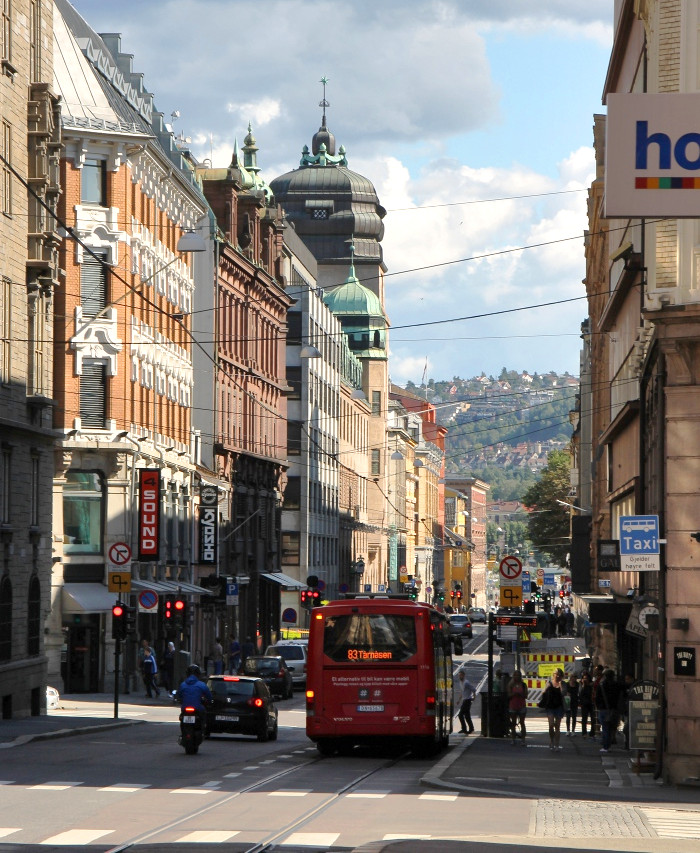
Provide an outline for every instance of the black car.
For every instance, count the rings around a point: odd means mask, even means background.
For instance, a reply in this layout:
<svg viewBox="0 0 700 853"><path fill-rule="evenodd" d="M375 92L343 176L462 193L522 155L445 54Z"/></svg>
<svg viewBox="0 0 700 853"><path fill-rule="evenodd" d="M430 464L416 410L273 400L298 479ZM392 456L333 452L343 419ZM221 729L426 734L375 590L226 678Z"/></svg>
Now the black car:
<svg viewBox="0 0 700 853"><path fill-rule="evenodd" d="M454 614L449 616L448 621L448 628L450 636L455 637L463 637L472 638L473 633L471 620L467 614Z"/></svg>
<svg viewBox="0 0 700 853"><path fill-rule="evenodd" d="M241 674L248 676L260 677L265 681L272 695L284 699L293 698L293 685L292 674L283 657L268 655L255 655L247 657L240 670Z"/></svg>
<svg viewBox="0 0 700 853"><path fill-rule="evenodd" d="M268 688L262 678L245 676L213 675L208 678L207 684L212 694L213 704L207 708L206 721L206 737L216 733L254 735L259 741L276 740L278 735L278 712Z"/></svg>

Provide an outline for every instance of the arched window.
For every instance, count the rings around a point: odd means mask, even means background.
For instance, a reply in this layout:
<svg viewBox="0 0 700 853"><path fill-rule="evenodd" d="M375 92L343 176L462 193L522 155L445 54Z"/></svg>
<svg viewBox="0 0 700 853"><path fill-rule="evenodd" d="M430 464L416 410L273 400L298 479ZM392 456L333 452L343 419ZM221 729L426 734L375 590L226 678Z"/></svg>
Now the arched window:
<svg viewBox="0 0 700 853"><path fill-rule="evenodd" d="M12 588L10 580L8 576L4 576L0 581L0 661L10 661L12 652L12 635L13 631L12 610Z"/></svg>
<svg viewBox="0 0 700 853"><path fill-rule="evenodd" d="M33 576L30 581L28 599L27 651L29 656L34 656L40 653L41 611L40 588L40 583L37 576Z"/></svg>

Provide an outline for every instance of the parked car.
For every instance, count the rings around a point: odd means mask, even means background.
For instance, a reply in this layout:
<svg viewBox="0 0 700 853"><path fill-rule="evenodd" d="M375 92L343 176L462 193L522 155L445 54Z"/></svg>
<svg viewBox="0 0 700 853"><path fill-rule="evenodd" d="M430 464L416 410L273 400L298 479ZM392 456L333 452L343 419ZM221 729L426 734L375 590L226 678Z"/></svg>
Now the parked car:
<svg viewBox="0 0 700 853"><path fill-rule="evenodd" d="M283 657L292 674L293 684L305 684L306 680L306 669L308 641L293 641L278 641L278 643L267 647L264 655L271 655Z"/></svg>
<svg viewBox="0 0 700 853"><path fill-rule="evenodd" d="M208 677L207 684L212 694L213 702L206 712L206 737L216 733L254 735L259 741L276 740L278 735L278 711L273 702L270 691L262 678L236 675L214 675Z"/></svg>
<svg viewBox="0 0 700 853"><path fill-rule="evenodd" d="M256 655L247 657L240 670L241 675L260 677L264 680L273 696L277 696L283 699L287 699L293 697L293 685L292 674L283 657L276 655Z"/></svg>
<svg viewBox="0 0 700 853"><path fill-rule="evenodd" d="M468 615L472 623L487 623L487 614L484 608L476 607L472 607L467 611L467 615Z"/></svg>
<svg viewBox="0 0 700 853"><path fill-rule="evenodd" d="M449 632L452 637L464 637L471 638L473 635L472 624L468 615L466 614L453 614L449 616Z"/></svg>

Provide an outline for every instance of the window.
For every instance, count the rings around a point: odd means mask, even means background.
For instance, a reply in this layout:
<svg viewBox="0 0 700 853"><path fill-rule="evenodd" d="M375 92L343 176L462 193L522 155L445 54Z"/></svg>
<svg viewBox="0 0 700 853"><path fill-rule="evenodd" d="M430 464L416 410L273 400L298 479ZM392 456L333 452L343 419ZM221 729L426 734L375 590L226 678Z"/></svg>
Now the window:
<svg viewBox="0 0 700 853"><path fill-rule="evenodd" d="M286 369L287 384L293 389L286 395L288 400L301 400L301 368L297 366L288 366Z"/></svg>
<svg viewBox="0 0 700 853"><path fill-rule="evenodd" d="M374 477L380 475L380 453L379 449L373 449L371 452L371 473Z"/></svg>
<svg viewBox="0 0 700 853"><path fill-rule="evenodd" d="M41 49L41 0L31 0L30 7L30 73L32 82L37 82L41 80L41 60L42 56Z"/></svg>
<svg viewBox="0 0 700 853"><path fill-rule="evenodd" d="M40 479L40 461L38 453L33 452L31 456L30 513L30 527L35 528L39 527Z"/></svg>
<svg viewBox="0 0 700 853"><path fill-rule="evenodd" d="M376 417L381 416L381 391L372 391L371 410L372 416Z"/></svg>
<svg viewBox="0 0 700 853"><path fill-rule="evenodd" d="M323 652L334 662L347 662L365 665L373 663L400 662L405 661L417 653L417 640L415 626L415 619L411 616L388 614L349 614L325 618Z"/></svg>
<svg viewBox="0 0 700 853"><path fill-rule="evenodd" d="M0 293L0 380L1 384L7 384L11 381L12 333L12 283L10 278L2 276L2 289Z"/></svg>
<svg viewBox="0 0 700 853"><path fill-rule="evenodd" d="M301 422L295 421L288 421L287 426L287 450L288 456L297 456L301 454L301 443L302 435Z"/></svg>
<svg viewBox="0 0 700 853"><path fill-rule="evenodd" d="M301 491L301 478L292 476L288 480L284 493L284 498L283 509L294 510L300 509Z"/></svg>
<svg viewBox="0 0 700 853"><path fill-rule="evenodd" d="M0 477L2 478L0 484L0 523L7 525L11 521L10 508L10 503L12 479L12 468L11 464L12 458L12 449L6 446L2 448L2 455L0 459L1 466Z"/></svg>
<svg viewBox="0 0 700 853"><path fill-rule="evenodd" d="M89 553L102 553L102 528L104 489L101 475L96 472L68 471L63 489L63 529L64 553L70 554Z"/></svg>
<svg viewBox="0 0 700 853"><path fill-rule="evenodd" d="M0 58L4 61L10 62L12 57L12 26L11 9L12 7L11 0L2 0L2 30L0 34L1 41L0 46Z"/></svg>
<svg viewBox="0 0 700 853"><path fill-rule="evenodd" d="M104 429L106 418L106 369L104 364L100 362L84 361L82 367L82 373L80 377L80 415L83 426L89 428Z"/></svg>
<svg viewBox="0 0 700 853"><path fill-rule="evenodd" d="M282 533L282 555L281 559L282 565L294 566L298 566L300 562L300 534L295 532Z"/></svg>
<svg viewBox="0 0 700 853"><path fill-rule="evenodd" d="M315 220L324 220L328 219L328 210L324 209L316 209L312 211L312 218Z"/></svg>
<svg viewBox="0 0 700 853"><path fill-rule="evenodd" d="M102 206L106 206L106 165L105 161L96 159L86 158L82 168L81 185L81 202L84 204L94 204Z"/></svg>
<svg viewBox="0 0 700 853"><path fill-rule="evenodd" d="M1 201L3 214L7 216L12 216L12 173L10 167L12 164L12 130L11 125L7 122L3 120L2 125L1 153L4 159L2 165L2 196Z"/></svg>
<svg viewBox="0 0 700 853"><path fill-rule="evenodd" d="M84 253L80 274L80 294L83 317L94 317L107 305L107 266L105 253L96 253L97 257Z"/></svg>
<svg viewBox="0 0 700 853"><path fill-rule="evenodd" d="M36 575L30 579L28 598L27 651L28 655L33 656L40 655L41 617L40 584Z"/></svg>
<svg viewBox="0 0 700 853"><path fill-rule="evenodd" d="M12 588L9 576L5 575L0 580L0 661L10 661L12 653L12 636L13 632L12 615Z"/></svg>

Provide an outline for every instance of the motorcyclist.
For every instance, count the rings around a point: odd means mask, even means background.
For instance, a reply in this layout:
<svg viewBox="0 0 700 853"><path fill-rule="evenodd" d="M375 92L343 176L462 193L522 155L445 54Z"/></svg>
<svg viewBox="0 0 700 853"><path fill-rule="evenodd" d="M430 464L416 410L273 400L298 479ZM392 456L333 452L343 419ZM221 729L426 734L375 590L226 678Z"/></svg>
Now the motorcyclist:
<svg viewBox="0 0 700 853"><path fill-rule="evenodd" d="M192 664L187 669L187 677L180 685L177 692L177 699L180 701L181 711L186 707L194 707L201 719L205 719L205 715L206 705L213 702L213 697L208 687L201 679L201 673L200 669L196 664Z"/></svg>

